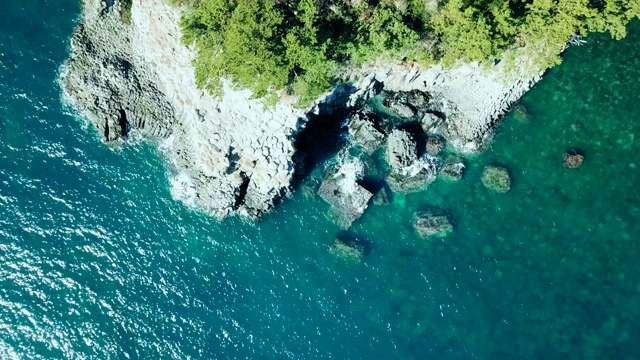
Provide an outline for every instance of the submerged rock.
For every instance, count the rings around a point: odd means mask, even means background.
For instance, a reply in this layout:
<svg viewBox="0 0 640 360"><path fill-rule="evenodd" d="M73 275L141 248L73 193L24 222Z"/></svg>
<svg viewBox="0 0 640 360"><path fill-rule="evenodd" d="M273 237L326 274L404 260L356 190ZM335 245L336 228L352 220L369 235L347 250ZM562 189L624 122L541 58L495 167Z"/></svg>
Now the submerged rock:
<svg viewBox="0 0 640 360"><path fill-rule="evenodd" d="M447 216L441 212L431 211L421 211L414 214L414 227L421 236L426 238L431 237L441 237L453 232L453 226Z"/></svg>
<svg viewBox="0 0 640 360"><path fill-rule="evenodd" d="M365 251L364 246L353 241L348 242L344 240L340 239L336 239L332 245L329 250L333 254L337 257L341 258L346 260L359 262L363 259Z"/></svg>
<svg viewBox="0 0 640 360"><path fill-rule="evenodd" d="M528 111L526 107L521 104L519 104L515 106L513 110L516 118L517 119L523 122L524 122L528 121L529 117Z"/></svg>
<svg viewBox="0 0 640 360"><path fill-rule="evenodd" d="M392 195L390 190L385 186L383 186L374 196L371 202L375 205L386 205L391 203L392 201Z"/></svg>
<svg viewBox="0 0 640 360"><path fill-rule="evenodd" d="M481 180L485 187L499 193L504 193L510 190L511 185L511 181L510 176L506 168L492 165L488 165L484 169Z"/></svg>
<svg viewBox="0 0 640 360"><path fill-rule="evenodd" d="M582 151L578 149L571 149L564 153L564 167L569 168L576 168L581 166L584 160L584 155Z"/></svg>
<svg viewBox="0 0 640 360"><path fill-rule="evenodd" d="M464 175L465 164L462 159L454 156L451 156L445 160L445 162L441 169L440 174L446 179L453 181L458 181L462 179Z"/></svg>
<svg viewBox="0 0 640 360"><path fill-rule="evenodd" d="M376 121L367 115L359 111L351 116L348 129L350 138L353 143L363 148L366 153L371 154L381 146L385 138L385 134L380 129L376 127Z"/></svg>
<svg viewBox="0 0 640 360"><path fill-rule="evenodd" d="M356 159L350 159L329 172L320 186L318 193L321 198L331 205L332 212L335 214L337 223L341 228L346 229L350 227L353 222L361 216L367 207L369 200L374 196L357 182L363 178L364 166L360 160Z"/></svg>

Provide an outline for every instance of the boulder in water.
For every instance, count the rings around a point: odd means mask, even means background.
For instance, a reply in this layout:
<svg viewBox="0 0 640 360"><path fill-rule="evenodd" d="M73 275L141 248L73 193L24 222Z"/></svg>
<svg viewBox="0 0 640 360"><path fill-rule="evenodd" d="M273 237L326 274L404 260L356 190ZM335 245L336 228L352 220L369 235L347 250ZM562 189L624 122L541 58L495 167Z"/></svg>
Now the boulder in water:
<svg viewBox="0 0 640 360"><path fill-rule="evenodd" d="M445 162L441 169L440 174L446 179L453 181L458 181L463 178L464 174L465 165L462 159L455 156L451 156L445 160Z"/></svg>
<svg viewBox="0 0 640 360"><path fill-rule="evenodd" d="M364 246L353 241L347 241L337 238L332 245L329 250L333 254L337 257L347 260L352 261L358 262L362 261L364 256L365 250Z"/></svg>
<svg viewBox="0 0 640 360"><path fill-rule="evenodd" d="M330 171L321 184L318 193L321 198L330 204L333 212L336 216L336 222L341 228L346 229L350 227L353 222L361 216L367 207L369 202L373 195L357 182L362 178L364 170L364 166L360 160L356 159L350 159L340 165L336 168Z"/></svg>
<svg viewBox="0 0 640 360"><path fill-rule="evenodd" d="M411 192L421 190L435 179L437 171L437 159L428 155L418 158L417 143L414 139L413 135L404 130L396 129L390 133L387 142L387 161L392 170L386 180L392 190L398 192Z"/></svg>
<svg viewBox="0 0 640 360"><path fill-rule="evenodd" d="M504 193L510 190L511 185L511 181L510 176L508 172L505 168L499 166L489 165L484 168L481 180L483 185L487 188L499 193Z"/></svg>
<svg viewBox="0 0 640 360"><path fill-rule="evenodd" d="M415 162L418 157L417 144L413 136L408 132L403 130L395 129L390 134L387 141L387 151L386 155L387 161L392 170L398 170L409 166Z"/></svg>

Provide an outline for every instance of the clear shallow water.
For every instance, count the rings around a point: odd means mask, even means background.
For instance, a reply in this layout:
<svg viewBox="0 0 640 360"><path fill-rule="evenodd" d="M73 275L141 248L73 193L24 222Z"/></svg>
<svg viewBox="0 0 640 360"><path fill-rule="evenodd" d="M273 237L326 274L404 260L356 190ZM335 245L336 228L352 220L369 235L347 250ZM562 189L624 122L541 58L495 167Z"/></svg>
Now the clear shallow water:
<svg viewBox="0 0 640 360"><path fill-rule="evenodd" d="M521 102L530 110L526 123L508 115L490 150L469 160L467 177L458 184L435 182L427 192L396 198L392 206L372 208L353 228L369 244L367 257L360 266L341 262L326 251L340 230L326 218L328 205L298 193L257 225L233 219L220 223L171 200L165 166L151 145L135 144L113 152L99 143L97 134L61 106L56 79L79 8L76 0L28 2L12 0L0 22L0 359L168 359L173 358L298 359L573 359L635 359L640 352L640 275L638 237L640 233L639 155L640 111L637 105L640 70L639 24L635 22L626 41L616 42L594 35L586 46L568 49L565 64L551 71ZM414 234L410 222L414 210L435 205L448 209L456 221L456 233L442 240L424 241ZM512 192L500 195L488 193L478 181L483 165L497 162L508 166L514 178ZM573 146L583 148L587 156L583 167L571 171L562 167L562 152Z"/></svg>

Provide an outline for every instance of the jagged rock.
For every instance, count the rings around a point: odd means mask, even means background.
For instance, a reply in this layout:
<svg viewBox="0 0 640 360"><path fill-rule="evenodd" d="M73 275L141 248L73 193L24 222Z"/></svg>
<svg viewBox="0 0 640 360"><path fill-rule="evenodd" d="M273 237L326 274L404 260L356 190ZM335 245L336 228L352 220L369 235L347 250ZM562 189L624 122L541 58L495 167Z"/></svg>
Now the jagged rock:
<svg viewBox="0 0 640 360"><path fill-rule="evenodd" d="M359 111L351 116L348 129L349 135L352 142L360 146L369 154L371 154L381 146L386 135L379 129L376 126L375 120L369 116Z"/></svg>
<svg viewBox="0 0 640 360"><path fill-rule="evenodd" d="M440 174L445 178L452 181L458 181L462 179L464 175L464 171L465 167L464 162L460 158L452 156L446 159L444 164L441 169Z"/></svg>
<svg viewBox="0 0 640 360"><path fill-rule="evenodd" d="M391 189L396 192L401 192L408 193L422 190L435 180L438 172L438 163L437 158L426 155L417 160L409 166L401 169L400 171L391 171L387 178L387 181Z"/></svg>
<svg viewBox="0 0 640 360"><path fill-rule="evenodd" d="M489 165L484 168L481 180L485 187L499 193L504 193L510 190L511 182L510 176L506 168L497 166Z"/></svg>
<svg viewBox="0 0 640 360"><path fill-rule="evenodd" d="M360 262L364 258L365 249L363 245L353 242L347 242L340 239L336 239L332 245L329 250L333 254L338 257L346 260Z"/></svg>
<svg viewBox="0 0 640 360"><path fill-rule="evenodd" d="M436 135L430 135L427 137L426 144L426 152L430 155L434 156L440 154L445 147L445 141L443 137Z"/></svg>
<svg viewBox="0 0 640 360"><path fill-rule="evenodd" d="M582 165L582 164L584 160L584 155L582 151L578 149L571 149L564 153L564 167L569 168L576 168Z"/></svg>
<svg viewBox="0 0 640 360"><path fill-rule="evenodd" d="M295 136L308 119L302 110L282 102L272 109L267 109L247 91L232 88L228 80L223 80L224 95L215 99L198 87L191 67L196 56L195 50L182 42L179 24L182 11L163 0L146 0L116 1L84 0L82 18L72 37L69 58L61 68L60 79L64 99L73 106L96 127L107 143L126 137L144 137L159 140L161 150L177 172L170 179L172 196L219 218L234 214L245 215L254 218L268 211L289 191L294 170ZM124 3L130 6L131 16L122 13Z"/></svg>
<svg viewBox="0 0 640 360"><path fill-rule="evenodd" d="M398 171L412 165L417 159L418 154L416 142L413 137L409 132L402 130L396 129L392 131L387 140L387 150L386 154L387 162L392 169Z"/></svg>
<svg viewBox="0 0 640 360"><path fill-rule="evenodd" d="M392 201L392 195L389 189L385 186L383 186L374 196L371 202L375 205L386 205L391 203Z"/></svg>
<svg viewBox="0 0 640 360"><path fill-rule="evenodd" d="M391 168L391 172L387 178L387 182L392 190L398 192L411 192L421 190L435 179L437 172L437 159L427 154L418 159L417 144L411 134L404 130L395 129L390 134L387 141L387 162Z"/></svg>
<svg viewBox="0 0 640 360"><path fill-rule="evenodd" d="M361 216L367 207L369 202L373 195L357 182L362 178L364 170L364 166L359 159L350 159L329 172L320 186L318 193L320 197L331 205L332 210L336 217L336 222L340 227L345 229L350 227L353 222Z"/></svg>
<svg viewBox="0 0 640 360"><path fill-rule="evenodd" d="M435 211L422 211L414 213L414 227L421 236L426 238L431 237L441 237L446 235L453 231L453 226L446 215Z"/></svg>
<svg viewBox="0 0 640 360"><path fill-rule="evenodd" d="M432 113L427 113L420 119L420 124L425 133L431 132L439 126L444 122L444 119L443 119L437 115Z"/></svg>
<svg viewBox="0 0 640 360"><path fill-rule="evenodd" d="M429 102L429 97L427 93L417 90L411 90L413 91L385 92L385 98L384 96L383 104L387 109L402 119L413 119L419 116L422 117Z"/></svg>

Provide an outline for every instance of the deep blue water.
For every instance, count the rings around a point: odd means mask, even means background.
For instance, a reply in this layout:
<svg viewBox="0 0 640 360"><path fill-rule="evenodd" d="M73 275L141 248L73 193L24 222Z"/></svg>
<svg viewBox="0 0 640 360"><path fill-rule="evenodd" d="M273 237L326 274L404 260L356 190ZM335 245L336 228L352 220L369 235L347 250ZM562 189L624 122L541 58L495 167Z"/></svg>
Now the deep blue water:
<svg viewBox="0 0 640 360"><path fill-rule="evenodd" d="M371 209L352 230L370 245L363 264L346 263L326 251L340 231L327 217L327 204L298 193L256 225L233 219L220 222L187 208L170 197L167 169L152 144L136 143L115 151L101 144L98 134L61 103L57 78L79 10L78 0L9 1L0 19L0 359L410 359L632 359L640 357L640 265L640 222L639 129L640 25L634 23L626 40L614 43L605 36L592 36L586 46L568 49L563 66L554 69L521 101L530 114L525 122L508 115L491 149L469 160L469 173L458 185L437 181L425 193L395 197L393 205ZM448 209L456 221L456 232L437 242L421 240L411 229L411 214L420 207L437 205ZM504 195L491 194L478 182L483 165L497 162L507 166L515 179L512 191ZM571 171L562 167L562 152L573 145L585 149L586 157L583 167Z"/></svg>

